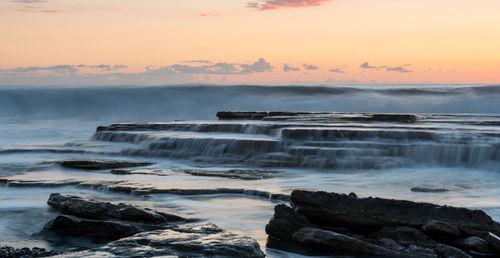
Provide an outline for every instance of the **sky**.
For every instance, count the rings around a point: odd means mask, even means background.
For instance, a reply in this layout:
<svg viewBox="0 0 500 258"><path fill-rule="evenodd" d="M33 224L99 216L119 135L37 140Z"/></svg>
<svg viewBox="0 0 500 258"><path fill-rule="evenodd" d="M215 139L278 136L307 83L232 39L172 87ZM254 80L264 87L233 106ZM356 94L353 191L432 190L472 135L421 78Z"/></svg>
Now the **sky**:
<svg viewBox="0 0 500 258"><path fill-rule="evenodd" d="M76 0L0 0L0 85L157 85L180 84L259 84L272 85L295 84L324 84L328 85L351 84L500 84L500 1L496 0Z"/></svg>

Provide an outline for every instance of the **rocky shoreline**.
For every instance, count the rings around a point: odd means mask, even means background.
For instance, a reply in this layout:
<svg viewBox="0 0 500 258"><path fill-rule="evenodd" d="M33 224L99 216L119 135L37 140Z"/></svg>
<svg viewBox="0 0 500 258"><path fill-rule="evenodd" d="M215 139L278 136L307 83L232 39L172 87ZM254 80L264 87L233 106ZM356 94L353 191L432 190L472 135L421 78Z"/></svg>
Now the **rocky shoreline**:
<svg viewBox="0 0 500 258"><path fill-rule="evenodd" d="M360 198L355 194L343 194L294 190L290 197L290 206L283 204L275 205L274 214L265 228L268 235L268 247L308 255L315 254L339 256L346 255L365 257L496 257L500 254L500 223L494 221L483 211L407 201L368 197ZM101 245L87 250L61 254L56 252L38 248L15 249L11 247L1 247L0 257L44 257L48 256L81 257L111 256L116 257L149 257L166 255L186 257L261 257L265 256L257 242L252 238L224 230L209 222L200 223L196 220L183 218L176 215L122 203L113 203L77 196L52 193L46 203L61 213L49 221L38 235L44 237L83 237Z"/></svg>
<svg viewBox="0 0 500 258"><path fill-rule="evenodd" d="M374 198L359 198L353 193L348 195L335 193L315 192L296 190L290 195L290 207L282 204L276 206L274 215L266 227L270 240L270 246L300 245L306 248L319 248L327 254L341 252L389 257L497 257L500 253L499 245L500 225L482 211L423 203L418 203L409 201Z"/></svg>

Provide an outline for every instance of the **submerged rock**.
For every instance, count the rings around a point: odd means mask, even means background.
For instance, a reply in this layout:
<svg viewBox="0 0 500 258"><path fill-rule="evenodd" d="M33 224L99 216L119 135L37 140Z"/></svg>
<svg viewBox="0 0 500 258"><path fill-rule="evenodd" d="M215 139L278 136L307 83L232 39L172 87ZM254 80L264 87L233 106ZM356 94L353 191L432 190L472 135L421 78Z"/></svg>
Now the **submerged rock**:
<svg viewBox="0 0 500 258"><path fill-rule="evenodd" d="M5 247L0 247L0 257L5 258L17 258L21 257L25 258L40 257L46 257L58 255L60 253L53 251L49 251L43 248L39 248L35 247L31 249L27 248L16 248L8 246L3 246Z"/></svg>
<svg viewBox="0 0 500 258"><path fill-rule="evenodd" d="M219 177L238 179L247 180L256 180L274 178L279 176L279 172L274 170L260 170L256 169L252 170L237 169L233 169L225 171L220 171L198 170L186 169L181 172L195 176Z"/></svg>
<svg viewBox="0 0 500 258"><path fill-rule="evenodd" d="M162 223L166 223L168 219L158 212L148 209L143 209L135 207L131 205L121 203L119 204L114 204L107 202L92 200L87 200L81 197L76 196L64 195L57 193L52 193L49 198L47 203L52 207L68 213L74 215L85 218L106 220L109 219L118 219L128 221L157 224Z"/></svg>
<svg viewBox="0 0 500 258"><path fill-rule="evenodd" d="M63 167L77 169L94 170L113 169L133 167L146 166L155 164L151 162L143 162L125 161L103 160L65 160L58 163Z"/></svg>
<svg viewBox="0 0 500 258"><path fill-rule="evenodd" d="M226 231L209 222L204 224L186 225L172 228L141 233L109 243L104 246L84 251L67 254L63 257L101 257L105 256L122 257L149 257L168 256L191 257L265 257L264 253L260 250L259 244L251 238Z"/></svg>

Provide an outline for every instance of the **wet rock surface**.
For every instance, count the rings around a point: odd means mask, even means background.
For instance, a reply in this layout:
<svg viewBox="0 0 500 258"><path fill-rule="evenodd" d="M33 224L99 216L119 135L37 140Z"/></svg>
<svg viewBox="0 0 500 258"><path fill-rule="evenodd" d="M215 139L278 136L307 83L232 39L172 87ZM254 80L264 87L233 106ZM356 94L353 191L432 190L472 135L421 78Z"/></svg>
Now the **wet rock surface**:
<svg viewBox="0 0 500 258"><path fill-rule="evenodd" d="M407 122L412 123L422 119L424 117L413 114L390 114L392 113L376 114L363 113L357 114L351 114L331 112L277 112L255 111L221 111L217 113L218 120L281 120L279 121L290 120L294 121L298 119L309 120L328 119L332 121L337 120L362 121L369 122Z"/></svg>
<svg viewBox="0 0 500 258"><path fill-rule="evenodd" d="M65 257L100 257L104 256L123 257L149 257L168 256L191 257L265 257L257 242L251 238L226 231L209 222L203 224L185 225L167 229L141 233L109 243L102 247L80 252L65 254Z"/></svg>
<svg viewBox="0 0 500 258"><path fill-rule="evenodd" d="M64 212L84 218L105 220L108 219L119 219L121 220L155 224L167 223L167 218L160 213L154 210L137 208L131 205L121 203L119 204L114 204L107 202L88 200L78 196L64 195L58 193L54 193L50 195L47 203L52 207L60 210Z"/></svg>
<svg viewBox="0 0 500 258"><path fill-rule="evenodd" d="M162 256L201 257L209 256L222 257L265 257L256 241L251 238L226 231L211 223L197 224L179 224L194 221L184 219L178 216L144 208L140 208L127 204L117 204L75 196L54 193L49 196L48 205L71 215L59 215L47 223L42 231L37 235L47 237L60 236L83 237L98 243L107 243L106 245L88 250L74 253L65 253L63 257L100 257L104 256L123 257L145 257Z"/></svg>
<svg viewBox="0 0 500 258"><path fill-rule="evenodd" d="M60 215L50 221L44 226L44 230L58 233L62 235L73 236L77 237L80 236L89 237L101 240L102 239L106 239L115 240L141 232L155 230L163 227L153 225L149 225L131 222L104 220L91 220L68 215Z"/></svg>
<svg viewBox="0 0 500 258"><path fill-rule="evenodd" d="M499 224L492 219L482 211L423 203L377 198L359 198L353 193L348 195L332 193L296 190L291 193L290 201L291 207L284 205L275 206L275 213L265 228L271 243L278 242L299 244L305 248L315 247L323 249L328 249L334 252L348 252L354 254L374 255L382 257L468 257L482 255L493 257L500 254L495 245L500 243L500 239L492 233L500 229Z"/></svg>
<svg viewBox="0 0 500 258"><path fill-rule="evenodd" d="M35 247L31 249L27 248L16 248L8 246L3 246L5 247L0 247L0 257L3 258L23 258L46 257L58 255L59 253L54 251L50 251L43 248L39 248Z"/></svg>
<svg viewBox="0 0 500 258"><path fill-rule="evenodd" d="M188 169L186 170L182 170L184 173L196 176L219 177L238 179L247 180L256 180L274 178L279 176L279 172L274 170L250 170L234 169L223 171L219 171L197 170Z"/></svg>
<svg viewBox="0 0 500 258"><path fill-rule="evenodd" d="M62 167L77 169L92 170L117 169L122 168L136 167L153 165L155 163L149 162L142 162L126 161L104 160L65 160L58 162Z"/></svg>

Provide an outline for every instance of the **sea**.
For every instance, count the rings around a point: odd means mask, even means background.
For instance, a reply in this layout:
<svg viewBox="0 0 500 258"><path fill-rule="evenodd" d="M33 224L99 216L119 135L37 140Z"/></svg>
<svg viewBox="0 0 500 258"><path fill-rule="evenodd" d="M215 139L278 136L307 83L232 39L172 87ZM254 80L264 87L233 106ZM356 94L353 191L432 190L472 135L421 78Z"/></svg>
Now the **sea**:
<svg viewBox="0 0 500 258"><path fill-rule="evenodd" d="M38 234L47 222L59 213L46 205L49 195L55 192L78 195L113 202L123 202L213 223L225 229L253 237L270 257L299 256L267 247L265 226L273 214L273 206L287 202L271 196L279 194L289 194L295 189L317 190L341 193L355 193L361 197L372 196L435 203L483 210L500 222L500 85L376 85L330 86L179 85L175 86L160 86L0 87L0 246L39 247L65 252L84 249L99 244L80 239L47 239ZM88 171L60 167L59 160L122 160L155 162L152 166L130 169L128 174L114 174L107 170ZM309 117L279 117L261 120L217 120L218 111L272 111L323 112ZM418 115L419 120L410 122L368 121L360 118L381 113ZM195 190L196 194L155 193L141 194L140 189ZM213 189L243 189L243 193L214 192Z"/></svg>

